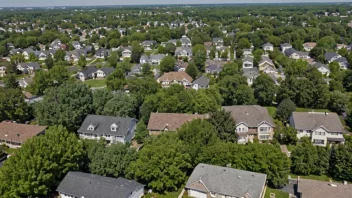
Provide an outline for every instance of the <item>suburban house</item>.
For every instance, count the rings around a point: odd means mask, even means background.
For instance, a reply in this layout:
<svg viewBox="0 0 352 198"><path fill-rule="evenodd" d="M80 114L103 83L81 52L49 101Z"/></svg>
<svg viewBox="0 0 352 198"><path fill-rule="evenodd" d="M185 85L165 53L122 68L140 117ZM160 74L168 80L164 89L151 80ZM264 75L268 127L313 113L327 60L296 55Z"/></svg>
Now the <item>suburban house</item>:
<svg viewBox="0 0 352 198"><path fill-rule="evenodd" d="M209 88L210 79L203 75L203 76L200 77L193 81L192 86L193 89L197 90L201 89L205 89Z"/></svg>
<svg viewBox="0 0 352 198"><path fill-rule="evenodd" d="M152 54L148 56L146 55L142 55L140 59L140 63L143 64L147 63L151 64L160 65L161 60L166 56L163 54Z"/></svg>
<svg viewBox="0 0 352 198"><path fill-rule="evenodd" d="M243 49L243 55L246 56L252 56L252 49Z"/></svg>
<svg viewBox="0 0 352 198"><path fill-rule="evenodd" d="M62 48L63 42L62 44L61 40L57 39L55 40L50 44L49 49L57 50Z"/></svg>
<svg viewBox="0 0 352 198"><path fill-rule="evenodd" d="M198 198L211 198L209 197L224 198L226 197L231 198L263 198L265 193L267 175L259 173L242 170L226 167L211 165L201 163L196 166L188 180L185 187L185 192L186 190L188 196Z"/></svg>
<svg viewBox="0 0 352 198"><path fill-rule="evenodd" d="M329 64L330 63L334 61L339 58L341 58L341 55L340 55L335 52L326 52L325 55L326 62L327 60Z"/></svg>
<svg viewBox="0 0 352 198"><path fill-rule="evenodd" d="M344 44L336 44L336 50L339 50L343 48L346 48L346 45Z"/></svg>
<svg viewBox="0 0 352 198"><path fill-rule="evenodd" d="M30 62L32 63L20 63L17 65L17 69L23 73L26 74L32 74L36 71L40 69L40 67L39 63L35 62Z"/></svg>
<svg viewBox="0 0 352 198"><path fill-rule="evenodd" d="M54 57L54 56L56 52L55 50L50 50L46 51L41 51L38 56L39 60L45 60L50 57Z"/></svg>
<svg viewBox="0 0 352 198"><path fill-rule="evenodd" d="M312 66L318 69L318 71L324 75L329 76L330 74L330 70L328 65L320 63L321 62L317 62L312 65Z"/></svg>
<svg viewBox="0 0 352 198"><path fill-rule="evenodd" d="M23 88L25 88L34 81L33 80L32 78L23 78L17 81L18 82L20 87Z"/></svg>
<svg viewBox="0 0 352 198"><path fill-rule="evenodd" d="M176 68L175 71L180 71L178 72L182 71L186 71L186 70L189 65L189 63L187 62L180 61L176 64Z"/></svg>
<svg viewBox="0 0 352 198"><path fill-rule="evenodd" d="M132 52L132 47L122 47L120 48L122 55L120 58L121 62L122 61L126 58L131 58Z"/></svg>
<svg viewBox="0 0 352 198"><path fill-rule="evenodd" d="M31 48L25 48L27 49L23 49L22 54L27 61L29 59L29 55L32 53L35 54L35 51Z"/></svg>
<svg viewBox="0 0 352 198"><path fill-rule="evenodd" d="M81 49L82 48L81 44L77 41L73 41L72 44L75 49Z"/></svg>
<svg viewBox="0 0 352 198"><path fill-rule="evenodd" d="M100 138L104 138L108 144L117 143L119 142L124 144L131 141L134 138L137 120L133 118L126 118L109 116L93 115L87 115L87 116L81 126L77 132L81 139L87 139L100 140Z"/></svg>
<svg viewBox="0 0 352 198"><path fill-rule="evenodd" d="M253 142L254 139L257 138L261 141L267 140L271 140L273 137L275 125L266 108L258 105L242 105L240 106L227 106L221 107L226 111L230 112L232 116L236 123L236 131L238 135L238 143L242 143Z"/></svg>
<svg viewBox="0 0 352 198"><path fill-rule="evenodd" d="M212 40L213 45L217 47L221 47L225 45L224 44L223 38L213 38L213 42Z"/></svg>
<svg viewBox="0 0 352 198"><path fill-rule="evenodd" d="M4 66L0 66L0 77L4 77L6 74L6 67Z"/></svg>
<svg viewBox="0 0 352 198"><path fill-rule="evenodd" d="M158 83L161 83L161 86L164 88L170 87L173 84L177 84L182 85L187 88L191 86L192 86L192 84L193 78L190 76L185 72L181 71L182 72L171 72L165 73L160 77L157 80Z"/></svg>
<svg viewBox="0 0 352 198"><path fill-rule="evenodd" d="M104 58L109 56L110 54L110 50L102 48L101 48L97 50L96 49L95 56L97 58Z"/></svg>
<svg viewBox="0 0 352 198"><path fill-rule="evenodd" d="M343 134L345 130L341 122L339 117L336 113L318 112L293 112L289 120L290 125L296 129L298 138L305 137L310 137L314 145L325 146L328 144L337 144L344 143L344 139Z"/></svg>
<svg viewBox="0 0 352 198"><path fill-rule="evenodd" d="M83 49L76 49L72 51L66 52L65 59L66 61L77 62L81 56L87 57L87 51Z"/></svg>
<svg viewBox="0 0 352 198"><path fill-rule="evenodd" d="M0 142L1 144L5 144L11 148L16 148L21 147L22 144L29 139L30 139L35 136L37 136L44 133L47 127L47 126L30 125L26 124L21 124L4 121L0 123Z"/></svg>
<svg viewBox="0 0 352 198"><path fill-rule="evenodd" d="M351 184L336 182L330 182L314 180L302 179L298 177L297 182L297 195L295 196L302 198L318 198L329 197L344 198L348 198L352 197L352 186Z"/></svg>
<svg viewBox="0 0 352 198"><path fill-rule="evenodd" d="M252 67L254 68L245 68L241 69L243 70L243 76L247 78L247 82L249 86L251 86L256 78L260 75L259 72L259 71L257 67Z"/></svg>
<svg viewBox="0 0 352 198"><path fill-rule="evenodd" d="M266 43L262 45L263 49L263 50L268 51L273 51L274 50L274 46L270 43Z"/></svg>
<svg viewBox="0 0 352 198"><path fill-rule="evenodd" d="M179 57L186 57L191 58L192 56L192 48L190 47L177 47L175 51L175 55Z"/></svg>
<svg viewBox="0 0 352 198"><path fill-rule="evenodd" d="M69 171L64 178L60 183L56 190L59 194L61 198L99 198L97 197L106 198L141 198L144 194L144 185L132 180L128 180L124 178L120 177L116 178L102 176L88 173L78 172Z"/></svg>
<svg viewBox="0 0 352 198"><path fill-rule="evenodd" d="M288 58L297 59L295 60L300 59L309 59L310 57L308 52L305 52L297 51L293 48L288 48L290 49L285 50L285 52L284 52L286 56L290 57Z"/></svg>
<svg viewBox="0 0 352 198"><path fill-rule="evenodd" d="M312 49L316 47L317 43L313 42L307 42L303 44L303 47L306 52L308 52L312 50Z"/></svg>
<svg viewBox="0 0 352 198"><path fill-rule="evenodd" d="M212 64L208 66L207 66L205 70L206 74L207 73L215 75L213 74L219 74L222 70L222 65L218 65Z"/></svg>
<svg viewBox="0 0 352 198"><path fill-rule="evenodd" d="M94 66L89 66L87 67L83 70L78 72L77 75L78 78L82 81L88 80L89 79L93 79L95 77L95 73L98 69Z"/></svg>
<svg viewBox="0 0 352 198"><path fill-rule="evenodd" d="M114 72L112 71L116 70L112 67L104 67L102 68L101 68L96 71L94 76L92 77L95 79L103 79L105 78L112 73Z"/></svg>
<svg viewBox="0 0 352 198"><path fill-rule="evenodd" d="M334 60L335 62L339 63L340 69L345 70L349 68L349 64L347 59L345 57L341 57L339 58L338 58Z"/></svg>
<svg viewBox="0 0 352 198"><path fill-rule="evenodd" d="M144 41L140 44L144 47L145 52L146 51L154 50L153 49L156 44L156 41L152 40L154 41Z"/></svg>
<svg viewBox="0 0 352 198"><path fill-rule="evenodd" d="M191 40L186 36L184 34L180 40L182 47L187 47L191 48L192 46Z"/></svg>
<svg viewBox="0 0 352 198"><path fill-rule="evenodd" d="M254 64L253 62L253 58L251 56L247 56L242 59L243 64L242 67L245 68L253 68Z"/></svg>
<svg viewBox="0 0 352 198"><path fill-rule="evenodd" d="M271 68L271 70L276 70L275 67L275 66L271 59L267 56L262 56L260 61L258 62L259 70L259 71L263 71L268 69L266 68Z"/></svg>
<svg viewBox="0 0 352 198"><path fill-rule="evenodd" d="M286 50L292 48L292 45L291 45L287 43L283 43L285 44L281 44L280 46L282 53L285 53Z"/></svg>
<svg viewBox="0 0 352 198"><path fill-rule="evenodd" d="M202 119L206 117L206 115L192 114L172 113L151 113L147 128L149 131L149 135L159 135L164 132L171 131L175 131L187 122L198 119Z"/></svg>

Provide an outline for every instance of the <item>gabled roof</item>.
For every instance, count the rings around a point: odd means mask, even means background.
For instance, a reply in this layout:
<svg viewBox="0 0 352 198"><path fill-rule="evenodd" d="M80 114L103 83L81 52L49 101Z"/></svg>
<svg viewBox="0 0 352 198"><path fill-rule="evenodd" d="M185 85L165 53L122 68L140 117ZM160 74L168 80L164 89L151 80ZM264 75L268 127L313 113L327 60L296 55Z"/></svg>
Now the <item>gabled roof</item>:
<svg viewBox="0 0 352 198"><path fill-rule="evenodd" d="M169 113L151 113L147 129L150 130L163 131L166 127L168 131L175 131L179 128L185 123L197 119L205 118L206 116L205 115L193 114L170 113Z"/></svg>
<svg viewBox="0 0 352 198"><path fill-rule="evenodd" d="M271 59L267 56L262 56L260 61L259 61L258 65L263 65L261 64L267 63L273 66L274 66L274 64Z"/></svg>
<svg viewBox="0 0 352 198"><path fill-rule="evenodd" d="M110 135L123 137L127 135L129 129L130 129L135 125L136 121L136 119L127 117L126 118L110 116L92 115L87 115L87 116L81 126L78 130L77 132L86 133L97 134L99 138L101 134L102 135ZM111 127L113 124L117 125L117 130L115 131L111 131ZM94 128L93 132L87 128L92 125Z"/></svg>
<svg viewBox="0 0 352 198"><path fill-rule="evenodd" d="M243 58L242 61L245 62L249 62L253 63L253 58L251 56L247 56Z"/></svg>
<svg viewBox="0 0 352 198"><path fill-rule="evenodd" d="M281 48L286 47L291 47L293 46L287 43L282 43L284 44L280 44Z"/></svg>
<svg viewBox="0 0 352 198"><path fill-rule="evenodd" d="M185 189L192 189L206 193L210 192L214 194L216 193L227 196L232 197L247 197L244 195L248 195L253 198L258 198L262 196L262 192L265 187L267 175L259 173L224 167L205 164L200 163L196 166L186 184Z"/></svg>
<svg viewBox="0 0 352 198"><path fill-rule="evenodd" d="M304 47L308 47L313 48L318 44L314 42L307 42L303 44Z"/></svg>
<svg viewBox="0 0 352 198"><path fill-rule="evenodd" d="M339 57L341 58L337 58L335 61L340 63L347 62L348 62L346 58L344 57Z"/></svg>
<svg viewBox="0 0 352 198"><path fill-rule="evenodd" d="M181 36L183 37L179 40L183 43L191 43L191 41L188 37L184 35L185 36Z"/></svg>
<svg viewBox="0 0 352 198"><path fill-rule="evenodd" d="M236 124L245 123L247 126L252 127L259 127L257 126L264 122L274 127L275 125L266 108L258 105L242 105L240 106L225 106L221 107L226 111L229 111L236 122Z"/></svg>
<svg viewBox="0 0 352 198"><path fill-rule="evenodd" d="M193 53L192 52L192 49L189 47L180 47L176 48L175 54L178 55L182 55L180 54L184 51L189 54Z"/></svg>
<svg viewBox="0 0 352 198"><path fill-rule="evenodd" d="M133 180L128 180L122 177L116 178L105 177L93 174L79 172L75 172L69 171L66 175L56 190L61 193L71 195L82 198L99 198L97 197L106 198L129 198L132 193L138 191L145 186Z"/></svg>
<svg viewBox="0 0 352 198"><path fill-rule="evenodd" d="M327 61L330 61L335 57L341 56L339 55L335 52L326 52L325 55L325 57Z"/></svg>
<svg viewBox="0 0 352 198"><path fill-rule="evenodd" d="M86 77L87 77L91 75L97 71L98 69L94 66L89 66L87 67L83 70L77 73L81 73Z"/></svg>
<svg viewBox="0 0 352 198"><path fill-rule="evenodd" d="M98 69L104 72L106 76L110 75L115 69L112 67L104 67L100 69Z"/></svg>
<svg viewBox="0 0 352 198"><path fill-rule="evenodd" d="M215 38L213 38L213 43L222 42L223 42L223 38L217 37Z"/></svg>
<svg viewBox="0 0 352 198"><path fill-rule="evenodd" d="M263 44L262 47L273 47L273 44L272 44L268 42L268 43Z"/></svg>
<svg viewBox="0 0 352 198"><path fill-rule="evenodd" d="M150 60L160 60L164 58L166 56L163 54L151 54L150 56Z"/></svg>
<svg viewBox="0 0 352 198"><path fill-rule="evenodd" d="M182 72L171 72L165 73L157 80L162 81L175 81L173 80L180 81L187 80L188 82L192 82L193 80L194 79L185 72L181 71Z"/></svg>
<svg viewBox="0 0 352 198"><path fill-rule="evenodd" d="M330 71L329 66L325 64L319 63L321 62L317 62L311 66L315 67L319 69L320 68L324 68Z"/></svg>
<svg viewBox="0 0 352 198"><path fill-rule="evenodd" d="M252 67L254 68L245 68L241 69L243 70L243 76L248 77L246 78L251 78L259 76L259 71L257 67Z"/></svg>
<svg viewBox="0 0 352 198"><path fill-rule="evenodd" d="M294 128L304 130L314 130L322 126L329 132L343 132L345 131L343 126L341 123L340 119L336 113L325 113L327 114L320 112L293 112L291 118L293 119L294 123Z"/></svg>
<svg viewBox="0 0 352 198"><path fill-rule="evenodd" d="M203 87L207 87L209 85L210 81L210 79L205 76L202 76L198 78L194 81L193 80L193 84L197 84Z"/></svg>
<svg viewBox="0 0 352 198"><path fill-rule="evenodd" d="M297 52L294 48L290 48L288 49L284 51L286 52L284 52L287 57L288 55L288 57Z"/></svg>
<svg viewBox="0 0 352 198"><path fill-rule="evenodd" d="M4 121L0 123L0 140L4 140L12 142L20 143L24 143L27 140L43 132L48 127L46 126L41 126L24 124L20 124L8 122Z"/></svg>

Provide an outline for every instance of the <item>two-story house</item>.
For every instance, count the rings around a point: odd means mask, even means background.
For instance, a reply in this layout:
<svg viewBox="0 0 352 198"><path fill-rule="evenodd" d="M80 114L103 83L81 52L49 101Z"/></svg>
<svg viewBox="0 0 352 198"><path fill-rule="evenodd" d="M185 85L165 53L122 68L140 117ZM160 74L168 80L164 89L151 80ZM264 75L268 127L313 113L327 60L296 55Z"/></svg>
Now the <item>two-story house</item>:
<svg viewBox="0 0 352 198"><path fill-rule="evenodd" d="M20 63L17 65L17 69L23 73L27 74L29 74L27 73L32 74L36 71L40 69L40 67L39 63L35 62L30 62L32 63Z"/></svg>
<svg viewBox="0 0 352 198"><path fill-rule="evenodd" d="M127 58L131 58L132 52L132 47L122 47L120 48L122 56L120 58L121 62L122 61Z"/></svg>
<svg viewBox="0 0 352 198"><path fill-rule="evenodd" d="M188 194L188 196L196 198L263 198L265 194L267 174L259 173L236 169L228 167L224 167L200 163L196 166L188 180L185 187L185 190Z"/></svg>
<svg viewBox="0 0 352 198"><path fill-rule="evenodd" d="M263 50L266 51L273 51L274 50L274 46L270 43L266 43L262 45Z"/></svg>
<svg viewBox="0 0 352 198"><path fill-rule="evenodd" d="M152 40L154 41L150 41L146 40L148 41L143 41L141 44L143 47L145 51L149 51L153 50L154 47L156 43L156 41Z"/></svg>
<svg viewBox="0 0 352 198"><path fill-rule="evenodd" d="M72 44L75 49L81 49L82 48L81 44L77 41L73 41Z"/></svg>
<svg viewBox="0 0 352 198"><path fill-rule="evenodd" d="M274 64L271 59L267 56L262 56L260 61L258 62L259 70L259 71L263 71L265 73L273 73L277 72Z"/></svg>
<svg viewBox="0 0 352 198"><path fill-rule="evenodd" d="M192 48L190 47L178 47L177 49L176 47L175 55L179 57L186 57L191 58L192 56Z"/></svg>
<svg viewBox="0 0 352 198"><path fill-rule="evenodd" d="M78 72L77 74L77 78L82 81L84 81L90 79L101 79L105 78L109 75L114 71L114 68L110 67L105 67L98 69L97 67L93 66L88 66L83 70Z"/></svg>
<svg viewBox="0 0 352 198"><path fill-rule="evenodd" d="M187 36L183 35L181 39L180 39L182 47L192 47L192 45L191 41Z"/></svg>
<svg viewBox="0 0 352 198"><path fill-rule="evenodd" d="M181 71L182 72L171 72L165 73L160 77L157 80L158 83L161 83L161 86L164 88L170 87L173 84L177 84L182 85L186 88L188 88L192 86L192 84L193 78L190 76L185 72Z"/></svg>
<svg viewBox="0 0 352 198"><path fill-rule="evenodd" d="M326 52L325 55L326 62L327 60L329 64L330 63L334 61L339 58L341 58L341 55L340 55L335 52Z"/></svg>
<svg viewBox="0 0 352 198"><path fill-rule="evenodd" d="M253 62L253 58L251 56L247 56L243 58L242 61L243 62L242 67L245 68L253 68L254 64Z"/></svg>
<svg viewBox="0 0 352 198"><path fill-rule="evenodd" d="M87 115L87 116L81 126L77 132L81 139L87 139L100 140L100 138L104 138L107 143L110 144L119 142L124 143L130 142L134 138L137 120L133 118L127 118L109 116L93 115Z"/></svg>
<svg viewBox="0 0 352 198"><path fill-rule="evenodd" d="M201 89L205 89L209 88L210 80L209 78L203 75L202 76L193 81L192 86L193 89L197 90Z"/></svg>
<svg viewBox="0 0 352 198"><path fill-rule="evenodd" d="M143 64L147 63L155 65L160 65L161 60L166 56L163 54L150 54L152 55L147 56L149 55L142 55L140 59L140 63Z"/></svg>
<svg viewBox="0 0 352 198"><path fill-rule="evenodd" d="M220 47L224 46L224 43L223 38L222 38L216 37L218 38L213 38L213 42L212 40L213 45L217 47L217 48Z"/></svg>
<svg viewBox="0 0 352 198"><path fill-rule="evenodd" d="M328 65L320 63L321 62L317 62L312 65L312 66L318 69L318 71L324 75L329 76L330 74L330 69Z"/></svg>
<svg viewBox="0 0 352 198"><path fill-rule="evenodd" d="M236 132L238 135L238 143L242 143L253 142L254 139L257 138L261 141L267 140L271 140L273 137L275 125L266 108L258 105L242 105L240 106L227 106L221 107L226 111L230 112L232 116L236 123Z"/></svg>
<svg viewBox="0 0 352 198"><path fill-rule="evenodd" d="M344 139L343 134L346 132L341 122L339 117L336 113L320 112L293 112L289 120L290 125L297 130L297 138L306 137L310 137L314 145L325 146L328 144L343 144L345 140Z"/></svg>
<svg viewBox="0 0 352 198"><path fill-rule="evenodd" d="M287 43L284 43L280 45L280 46L282 53L285 53L286 50L292 48L292 45L291 45Z"/></svg>

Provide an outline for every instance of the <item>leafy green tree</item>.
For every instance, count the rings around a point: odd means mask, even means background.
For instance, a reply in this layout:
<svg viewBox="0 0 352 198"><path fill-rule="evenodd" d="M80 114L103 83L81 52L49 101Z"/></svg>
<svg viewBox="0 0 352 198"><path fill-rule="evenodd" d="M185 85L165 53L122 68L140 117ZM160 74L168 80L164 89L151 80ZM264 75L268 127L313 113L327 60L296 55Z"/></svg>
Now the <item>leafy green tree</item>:
<svg viewBox="0 0 352 198"><path fill-rule="evenodd" d="M118 59L118 55L117 52L112 52L109 58L108 57L108 62L110 66L115 68L117 64Z"/></svg>
<svg viewBox="0 0 352 198"><path fill-rule="evenodd" d="M330 93L329 101L328 106L329 110L330 110L333 112L342 113L346 111L349 100L349 96L339 91L334 91Z"/></svg>
<svg viewBox="0 0 352 198"><path fill-rule="evenodd" d="M275 123L276 124L274 136L280 143L281 144L286 144L295 145L298 140L297 136L297 132L295 128L291 127L286 127L282 122L277 120Z"/></svg>
<svg viewBox="0 0 352 198"><path fill-rule="evenodd" d="M64 61L66 54L66 52L64 50L60 49L59 50L58 49L54 55L54 59L57 61L61 61L59 60Z"/></svg>
<svg viewBox="0 0 352 198"><path fill-rule="evenodd" d="M97 142L92 149L92 151L88 153L88 157L90 161L89 166L89 171L94 174L97 174L103 176L117 177L124 176L126 173L127 168L131 162L136 160L137 156L136 150L133 148L131 148L127 145L120 143L113 144L109 146Z"/></svg>
<svg viewBox="0 0 352 198"><path fill-rule="evenodd" d="M147 96L157 93L158 90L160 86L154 79L155 78L147 77L145 78L137 78L133 79L133 78L128 80L127 83L129 91L132 95L134 95L137 101L137 106L143 105L142 104Z"/></svg>
<svg viewBox="0 0 352 198"><path fill-rule="evenodd" d="M135 138L134 138L139 144L144 143L145 138L149 135L149 131L147 130L147 126L145 125L143 121L139 121L136 128Z"/></svg>
<svg viewBox="0 0 352 198"><path fill-rule="evenodd" d="M146 63L142 65L142 72L143 76L147 77L148 76L153 76L153 72L151 70L151 65L148 63Z"/></svg>
<svg viewBox="0 0 352 198"><path fill-rule="evenodd" d="M36 57L34 53L30 53L28 59L29 61L34 62L38 61L38 57Z"/></svg>
<svg viewBox="0 0 352 198"><path fill-rule="evenodd" d="M162 73L171 72L169 71L174 71L176 63L176 59L173 57L171 56L167 56L163 58L160 63L160 70Z"/></svg>
<svg viewBox="0 0 352 198"><path fill-rule="evenodd" d="M136 112L135 114L136 108L136 100L133 96L129 96L127 93L121 92L117 92L119 93L114 94L113 98L108 101L104 106L103 115L111 116L126 117L136 117Z"/></svg>
<svg viewBox="0 0 352 198"><path fill-rule="evenodd" d="M184 149L184 153L188 153L190 155L193 167L194 166L196 166L195 160L201 152L202 148L208 145L212 145L218 142L217 134L214 126L207 121L203 119L198 119L190 122L186 123L180 128L177 130L179 139L183 141L185 145L181 148Z"/></svg>
<svg viewBox="0 0 352 198"><path fill-rule="evenodd" d="M224 98L224 104L222 105L229 105L227 106L236 105L242 105L242 104L238 102L237 98L240 97L245 96L243 95L238 95L238 92L239 88L241 85L248 86L245 77L243 77L239 75L235 75L231 76L226 76L222 79L220 80L218 85L219 87L219 91L222 96L223 100Z"/></svg>
<svg viewBox="0 0 352 198"><path fill-rule="evenodd" d="M336 74L340 69L340 67L338 63L336 62L332 62L329 64L329 68L332 74Z"/></svg>
<svg viewBox="0 0 352 198"><path fill-rule="evenodd" d="M66 126L69 130L74 131L78 129L85 118L86 115L93 112L93 99L92 94L88 86L80 83L65 83L58 87L52 87L46 90L43 100L35 105L35 113L37 120L40 125L46 125L50 126L55 125L61 125Z"/></svg>
<svg viewBox="0 0 352 198"><path fill-rule="evenodd" d="M8 89L14 89L19 88L19 84L16 78L16 74L10 74L12 73L8 74L7 74L4 79L5 88Z"/></svg>
<svg viewBox="0 0 352 198"><path fill-rule="evenodd" d="M18 149L15 155L8 159L0 170L0 177L2 182L0 184L0 195L3 197L43 197L52 191L63 178L68 171L80 170L84 154L82 143L78 139L74 133L69 133L64 127L61 126L57 127L52 127L47 130L45 134L26 141L19 150Z"/></svg>
<svg viewBox="0 0 352 198"><path fill-rule="evenodd" d="M251 45L247 38L241 38L238 42L238 48L243 49L248 49L252 46Z"/></svg>
<svg viewBox="0 0 352 198"><path fill-rule="evenodd" d="M280 121L285 122L288 120L292 113L293 112L296 110L296 105L289 99L283 99L285 100L281 101L277 109L276 114L276 119L277 117Z"/></svg>
<svg viewBox="0 0 352 198"><path fill-rule="evenodd" d="M19 89L14 89L10 88L12 89L7 89L4 91L0 91L0 121L7 120L12 120L17 122L22 123L26 121L30 118L32 117L32 113L31 109L28 105L24 100L24 96L21 90Z"/></svg>
<svg viewBox="0 0 352 198"><path fill-rule="evenodd" d="M54 61L52 57L50 56L49 58L45 59L45 64L49 70L54 66Z"/></svg>
<svg viewBox="0 0 352 198"><path fill-rule="evenodd" d="M206 50L204 46L205 45L196 44L192 49L193 60L195 65L196 65L199 71L203 71L204 73L205 67L205 62L207 57Z"/></svg>
<svg viewBox="0 0 352 198"><path fill-rule="evenodd" d="M321 47L326 49L329 50L333 50L336 45L336 42L334 38L330 36L326 36L322 38L317 41L317 47Z"/></svg>
<svg viewBox="0 0 352 198"><path fill-rule="evenodd" d="M12 65L16 66L20 63L24 62L25 60L25 59L24 55L20 54L14 54L16 55L11 56L10 61ZM11 72L15 73L14 71Z"/></svg>
<svg viewBox="0 0 352 198"><path fill-rule="evenodd" d="M193 79L197 79L196 78L198 75L199 71L197 67L194 63L195 62L190 62L187 68L186 69L186 73L192 77Z"/></svg>
<svg viewBox="0 0 352 198"><path fill-rule="evenodd" d="M254 90L254 95L260 105L265 106L270 106L274 100L276 92L276 86L274 82L271 78L271 77L266 74L261 74L260 76L255 79L253 84L252 86Z"/></svg>
<svg viewBox="0 0 352 198"><path fill-rule="evenodd" d="M237 142L236 128L236 124L230 112L228 112L222 109L223 110L217 110L211 113L208 121L215 127L218 137L222 140L228 142Z"/></svg>
<svg viewBox="0 0 352 198"><path fill-rule="evenodd" d="M85 56L82 55L82 57L81 55L78 61L78 65L83 68L85 68L87 64L87 60L86 60Z"/></svg>
<svg viewBox="0 0 352 198"><path fill-rule="evenodd" d="M194 105L193 108L193 112L201 114L205 114L206 113L211 112L217 109L220 103L217 103L217 101L209 95L205 89L201 89L201 90L196 91L194 95L193 96Z"/></svg>
<svg viewBox="0 0 352 198"><path fill-rule="evenodd" d="M331 153L329 169L329 175L332 175L334 179L338 180L342 180L351 181L352 177L352 151L350 145L336 145L338 146L332 148Z"/></svg>
<svg viewBox="0 0 352 198"><path fill-rule="evenodd" d="M219 78L221 79L225 77L226 76L232 76L236 74L240 74L239 65L238 63L226 63L223 67L222 71L219 74Z"/></svg>
<svg viewBox="0 0 352 198"><path fill-rule="evenodd" d="M122 90L124 88L125 82L125 75L124 71L120 68L116 68L114 72L107 77L106 84L108 89L112 91L117 90Z"/></svg>
<svg viewBox="0 0 352 198"><path fill-rule="evenodd" d="M131 163L127 170L127 177L133 179L131 178L146 182L147 186L157 192L174 191L180 188L181 185L185 182L187 178L186 173L191 167L191 158L189 154L181 152L182 146L182 141L178 140L175 134L165 134L160 136L155 140L151 143L145 145L142 150L138 152L138 156L137 160Z"/></svg>
<svg viewBox="0 0 352 198"><path fill-rule="evenodd" d="M165 52L173 56L175 54L176 48L175 44L171 43L166 43L165 48Z"/></svg>
<svg viewBox="0 0 352 198"><path fill-rule="evenodd" d="M93 105L95 112L96 115L103 115L104 109L104 108L108 101L110 101L114 96L112 92L107 90L108 89L98 89L93 91Z"/></svg>
<svg viewBox="0 0 352 198"><path fill-rule="evenodd" d="M345 74L343 80L343 86L347 92L351 92L352 90L352 71L348 70Z"/></svg>
<svg viewBox="0 0 352 198"><path fill-rule="evenodd" d="M144 51L143 45L142 47L137 41L133 41L132 44L132 53L131 58L132 62L137 63L139 63L141 56Z"/></svg>

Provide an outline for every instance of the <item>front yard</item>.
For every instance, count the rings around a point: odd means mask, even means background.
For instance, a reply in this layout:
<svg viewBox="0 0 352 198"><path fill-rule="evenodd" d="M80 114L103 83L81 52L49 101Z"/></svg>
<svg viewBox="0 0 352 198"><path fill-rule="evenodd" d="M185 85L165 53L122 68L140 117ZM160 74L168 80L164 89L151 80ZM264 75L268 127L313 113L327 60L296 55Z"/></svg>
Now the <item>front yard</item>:
<svg viewBox="0 0 352 198"><path fill-rule="evenodd" d="M264 198L270 198L270 193L274 193L275 194L275 198L289 198L289 194L286 192L279 190L267 187L266 190Z"/></svg>
<svg viewBox="0 0 352 198"><path fill-rule="evenodd" d="M91 80L87 80L83 82L93 88L102 87L106 86L106 80L104 79L96 79L98 80L94 79L89 79Z"/></svg>
<svg viewBox="0 0 352 198"><path fill-rule="evenodd" d="M296 108L295 112L313 112L311 111L318 112L330 112L329 110L325 109L317 109L301 108ZM276 117L276 113L277 109L276 107L266 107L270 116L272 116L274 118Z"/></svg>

